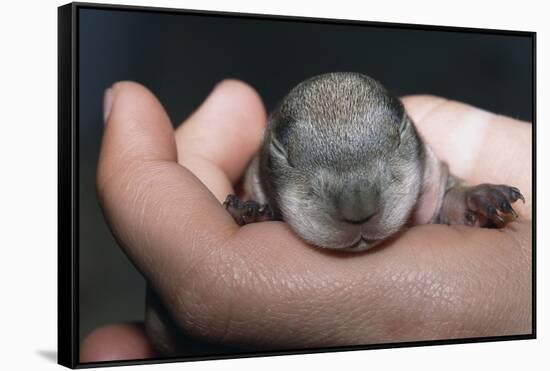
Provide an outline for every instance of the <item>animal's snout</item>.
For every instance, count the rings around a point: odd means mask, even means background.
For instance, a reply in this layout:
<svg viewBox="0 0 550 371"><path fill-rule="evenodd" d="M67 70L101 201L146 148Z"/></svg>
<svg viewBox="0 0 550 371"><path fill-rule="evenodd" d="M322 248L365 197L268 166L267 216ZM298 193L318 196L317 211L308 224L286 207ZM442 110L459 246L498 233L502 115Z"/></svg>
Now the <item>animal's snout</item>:
<svg viewBox="0 0 550 371"><path fill-rule="evenodd" d="M374 187L346 187L343 191L339 198L337 208L341 218L343 221L353 224L363 224L368 222L377 212L379 208L379 193Z"/></svg>

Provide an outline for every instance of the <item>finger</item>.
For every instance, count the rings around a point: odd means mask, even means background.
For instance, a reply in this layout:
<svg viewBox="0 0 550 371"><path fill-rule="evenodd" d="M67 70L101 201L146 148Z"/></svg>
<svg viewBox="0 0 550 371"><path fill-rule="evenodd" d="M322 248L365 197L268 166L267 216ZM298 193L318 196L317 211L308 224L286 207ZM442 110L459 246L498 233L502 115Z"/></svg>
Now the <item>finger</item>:
<svg viewBox="0 0 550 371"><path fill-rule="evenodd" d="M162 295L177 300L177 293L183 276L209 254L224 243L236 227L232 219L215 198L193 174L176 162L176 150L173 131L166 113L154 95L141 85L130 82L120 82L112 87L113 104L104 132L97 173L97 185L99 200L115 236L136 266Z"/></svg>
<svg viewBox="0 0 550 371"><path fill-rule="evenodd" d="M190 169L216 196L221 202L232 191L231 184L237 182L242 175L249 162L258 149L262 140L266 122L266 113L260 98L253 88L242 82L235 80L226 80L218 84L206 100L176 131L176 139L178 150L178 162Z"/></svg>
<svg viewBox="0 0 550 371"><path fill-rule="evenodd" d="M532 148L532 127L528 123L498 115L461 103L431 96L410 96L403 98L403 103L423 138L428 142L440 159L448 163L453 174L458 176L473 184L486 182L500 184L507 184L519 188L530 204L531 194L532 164L531 160Z"/></svg>
<svg viewBox="0 0 550 371"><path fill-rule="evenodd" d="M125 324L116 324L104 326L95 330L84 339L80 348L80 362L96 362L122 360L131 360L151 358L156 356L151 343L147 337L142 323L127 323Z"/></svg>

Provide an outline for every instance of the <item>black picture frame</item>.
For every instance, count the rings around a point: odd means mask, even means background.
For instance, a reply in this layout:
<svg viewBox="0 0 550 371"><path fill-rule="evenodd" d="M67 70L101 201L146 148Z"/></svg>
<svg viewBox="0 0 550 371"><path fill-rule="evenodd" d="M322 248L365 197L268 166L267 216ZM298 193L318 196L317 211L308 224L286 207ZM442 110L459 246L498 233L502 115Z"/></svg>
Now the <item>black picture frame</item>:
<svg viewBox="0 0 550 371"><path fill-rule="evenodd" d="M536 339L536 151L536 32L529 32L389 23L348 20L233 13L135 6L86 3L71 3L58 8L58 360L59 364L71 368L80 368L104 366L142 364L248 357L371 349L406 347L530 339ZM334 25L374 26L387 29L436 31L446 31L470 34L523 36L532 40L532 129L533 137L532 158L533 174L532 185L533 205L532 209L533 223L532 256L532 333L519 335L440 340L338 347L305 349L290 349L273 352L261 352L215 355L204 357L180 357L83 363L79 362L79 288L78 284L79 262L79 216L80 209L78 196L79 188L79 111L80 107L79 86L79 12L84 9L94 9L178 15L198 15L224 18L264 20L275 20Z"/></svg>

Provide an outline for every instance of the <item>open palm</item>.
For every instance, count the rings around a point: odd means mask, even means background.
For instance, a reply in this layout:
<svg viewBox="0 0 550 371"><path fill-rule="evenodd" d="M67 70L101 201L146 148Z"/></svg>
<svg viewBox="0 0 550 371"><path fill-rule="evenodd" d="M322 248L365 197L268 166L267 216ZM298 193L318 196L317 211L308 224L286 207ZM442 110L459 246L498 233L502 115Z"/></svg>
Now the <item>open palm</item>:
<svg viewBox="0 0 550 371"><path fill-rule="evenodd" d="M238 227L220 204L231 193L260 144L266 121L265 110L257 94L246 83L230 80L221 83L194 114L174 131L166 113L152 93L137 83L123 82L114 85L111 92L112 104L105 129L97 175L98 194L108 222L121 246L161 300L172 320L187 336L209 342L249 349L298 348L521 334L531 333L531 203L531 128L529 124L483 111L467 105L431 96L410 96L402 100L421 134L454 174L473 184L484 182L510 184L521 189L527 203L514 205L520 217L501 230L477 229L463 226L425 225L414 227L380 247L360 254L346 254L324 251L306 245L283 222L265 222ZM107 339L121 327L114 326L90 337L82 347L81 361L104 359L102 349L116 346ZM153 343L170 348L163 317L153 313L149 318ZM111 348L109 358L137 358L153 355L149 346L138 347L142 354L122 351L114 356ZM148 344L144 331L127 331L132 339L143 338L141 344Z"/></svg>

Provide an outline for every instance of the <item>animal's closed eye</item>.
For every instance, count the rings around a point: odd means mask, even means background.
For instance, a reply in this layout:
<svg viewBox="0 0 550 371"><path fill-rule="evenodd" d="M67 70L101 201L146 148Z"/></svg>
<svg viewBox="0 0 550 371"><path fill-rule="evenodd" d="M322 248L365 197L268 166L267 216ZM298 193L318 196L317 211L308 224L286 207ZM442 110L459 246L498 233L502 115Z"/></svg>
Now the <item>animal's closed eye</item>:
<svg viewBox="0 0 550 371"><path fill-rule="evenodd" d="M405 114L402 119L399 130L401 140L409 131L409 129L411 125L411 121L409 117Z"/></svg>
<svg viewBox="0 0 550 371"><path fill-rule="evenodd" d="M271 141L273 149L279 154L282 156L287 157L287 152L283 146L276 138L272 138L272 141Z"/></svg>
<svg viewBox="0 0 550 371"><path fill-rule="evenodd" d="M402 133L406 130L408 126L409 120L407 115L404 115L400 124L399 132Z"/></svg>
<svg viewBox="0 0 550 371"><path fill-rule="evenodd" d="M291 167L294 167L290 161L289 158L287 150L284 147L276 138L272 138L271 143L271 152L273 156L277 158L281 161L283 161Z"/></svg>

